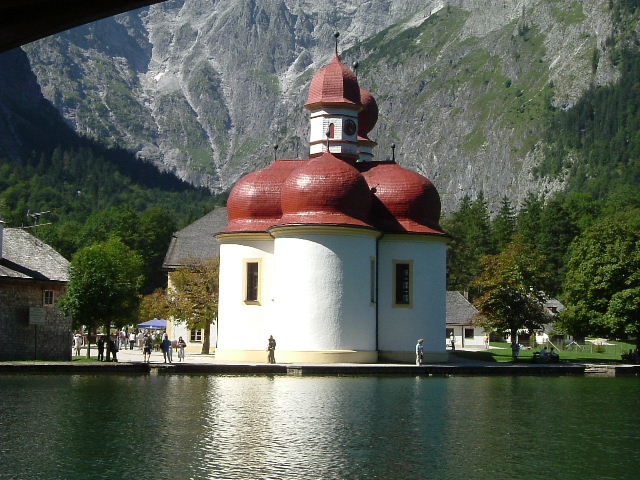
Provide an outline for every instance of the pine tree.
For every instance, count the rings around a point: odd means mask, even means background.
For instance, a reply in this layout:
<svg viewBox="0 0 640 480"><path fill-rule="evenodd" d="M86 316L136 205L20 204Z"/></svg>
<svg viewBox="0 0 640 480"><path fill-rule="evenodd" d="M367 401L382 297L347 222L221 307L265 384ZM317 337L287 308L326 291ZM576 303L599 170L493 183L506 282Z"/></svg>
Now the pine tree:
<svg viewBox="0 0 640 480"><path fill-rule="evenodd" d="M487 204L481 191L475 201L471 201L470 197L466 195L462 200L459 209L452 214L451 218L443 222L446 230L452 237L449 247L449 289L468 291L472 280L480 273L480 259L485 255L493 252L494 246L491 231L491 224Z"/></svg>
<svg viewBox="0 0 640 480"><path fill-rule="evenodd" d="M540 220L542 214L543 204L542 200L537 196L531 193L529 193L525 199L523 205L518 214L516 225L516 232L524 238L530 243L537 245L538 241L538 236L541 227Z"/></svg>
<svg viewBox="0 0 640 480"><path fill-rule="evenodd" d="M496 217L492 223L492 228L494 241L497 252L503 251L507 244L511 242L516 228L516 213L509 200L505 195L501 202L501 206Z"/></svg>

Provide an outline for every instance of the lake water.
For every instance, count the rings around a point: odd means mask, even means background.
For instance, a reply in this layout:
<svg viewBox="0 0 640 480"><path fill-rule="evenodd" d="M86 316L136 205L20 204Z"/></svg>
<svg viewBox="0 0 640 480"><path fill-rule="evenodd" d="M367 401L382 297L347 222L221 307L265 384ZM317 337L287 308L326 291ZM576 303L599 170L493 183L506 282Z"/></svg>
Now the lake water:
<svg viewBox="0 0 640 480"><path fill-rule="evenodd" d="M640 378L524 377L333 377L174 375L0 375L0 479L177 479L527 479L637 479L640 473Z"/></svg>

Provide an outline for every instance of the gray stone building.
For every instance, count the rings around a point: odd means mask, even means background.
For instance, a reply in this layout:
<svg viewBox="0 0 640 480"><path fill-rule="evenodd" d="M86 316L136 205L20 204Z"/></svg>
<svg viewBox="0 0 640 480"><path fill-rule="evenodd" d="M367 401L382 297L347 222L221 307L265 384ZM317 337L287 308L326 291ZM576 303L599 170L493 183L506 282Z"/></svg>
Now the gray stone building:
<svg viewBox="0 0 640 480"><path fill-rule="evenodd" d="M25 231L17 228L4 228L4 224L0 220L0 360L71 360L71 318L62 316L57 307L58 299L65 293L69 279L69 262L51 247Z"/></svg>

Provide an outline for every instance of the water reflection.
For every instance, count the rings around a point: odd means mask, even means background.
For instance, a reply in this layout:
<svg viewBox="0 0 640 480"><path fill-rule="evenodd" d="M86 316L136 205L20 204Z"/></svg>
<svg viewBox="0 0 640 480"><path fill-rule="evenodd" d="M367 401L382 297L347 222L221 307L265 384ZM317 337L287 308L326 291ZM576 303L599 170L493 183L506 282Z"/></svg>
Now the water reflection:
<svg viewBox="0 0 640 480"><path fill-rule="evenodd" d="M380 476L398 477L415 470L429 455L437 462L433 451L442 443L447 421L447 381L433 382L423 378L385 378L369 377L355 378L333 377L318 378L276 377L208 377L209 391L204 418L205 434L198 444L197 475L208 478L376 478ZM386 454L401 449L402 455Z"/></svg>
<svg viewBox="0 0 640 480"><path fill-rule="evenodd" d="M425 377L149 376L0 376L0 479L107 479L132 477L138 480L165 478L188 479L344 479L406 478L473 479L549 478L550 472L564 480L584 478L634 478L639 468L637 427L640 416L640 382L634 379Z"/></svg>

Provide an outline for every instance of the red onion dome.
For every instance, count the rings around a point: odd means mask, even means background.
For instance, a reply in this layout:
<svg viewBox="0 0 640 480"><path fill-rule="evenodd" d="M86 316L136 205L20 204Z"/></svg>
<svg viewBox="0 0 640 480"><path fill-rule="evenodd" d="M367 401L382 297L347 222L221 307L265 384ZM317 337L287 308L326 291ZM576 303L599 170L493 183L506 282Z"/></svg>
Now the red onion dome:
<svg viewBox="0 0 640 480"><path fill-rule="evenodd" d="M285 182L282 188L281 201L283 214L280 225L302 224L370 226L367 222L371 207L372 195L363 176L350 164L325 151L323 155L309 160L292 172Z"/></svg>
<svg viewBox="0 0 640 480"><path fill-rule="evenodd" d="M375 194L371 216L373 225L386 232L393 233L404 233L402 232L433 234L444 235L439 223L441 208L440 197L434 185L425 177L413 171L402 167L394 162L366 163L360 164L361 168L366 170L363 174L370 188Z"/></svg>
<svg viewBox="0 0 640 480"><path fill-rule="evenodd" d="M333 62L318 72L314 77L311 82L308 100L305 106L309 109L324 105L341 105L348 104L360 107L360 89L355 74L346 66L341 62L339 56L336 55Z"/></svg>
<svg viewBox="0 0 640 480"><path fill-rule="evenodd" d="M368 90L361 88L360 93L361 102L363 109L358 114L358 135L367 138L367 134L373 129L377 122L379 112L377 103L374 97Z"/></svg>
<svg viewBox="0 0 640 480"><path fill-rule="evenodd" d="M229 223L223 232L261 232L278 223L282 214L280 202L281 189L285 180L294 169L300 165L300 160L283 160L276 161L266 168L251 173L241 178L232 189L227 204Z"/></svg>

